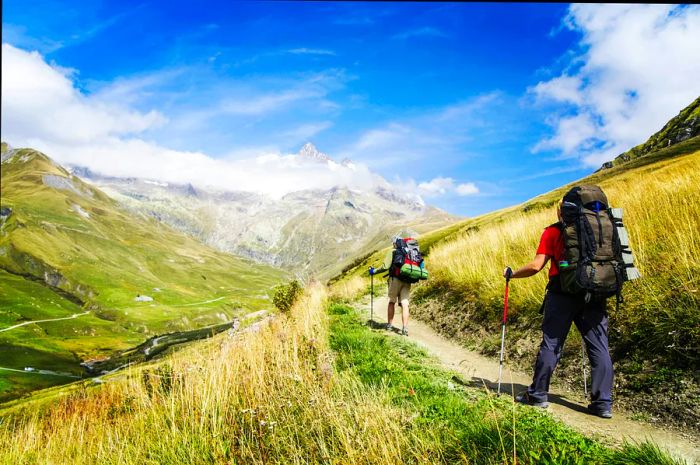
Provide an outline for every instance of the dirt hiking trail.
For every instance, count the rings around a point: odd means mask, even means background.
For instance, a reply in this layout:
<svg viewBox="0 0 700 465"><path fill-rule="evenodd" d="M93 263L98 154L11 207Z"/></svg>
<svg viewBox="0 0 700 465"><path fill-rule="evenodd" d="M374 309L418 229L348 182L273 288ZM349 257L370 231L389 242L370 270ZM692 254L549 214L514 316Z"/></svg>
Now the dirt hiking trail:
<svg viewBox="0 0 700 465"><path fill-rule="evenodd" d="M620 444L624 441L637 442L648 440L668 451L671 455L685 459L690 464L700 464L700 438L664 429L630 419L627 415L614 408L614 419L602 419L586 413L586 403L583 392L567 392L553 385L549 396L550 406L547 410L556 418L573 428L588 436L595 436L609 444ZM499 362L467 349L441 336L427 325L414 319L409 319L409 339L424 348L435 357L447 368L462 374L464 380L477 387L486 385L494 391L497 385ZM502 377L501 392L507 395L525 390L531 382L531 374L511 370L506 358ZM374 322L386 323L387 297L374 297ZM356 304L368 319L370 315L370 300L368 295ZM394 327L401 328L401 310L398 306L393 323Z"/></svg>

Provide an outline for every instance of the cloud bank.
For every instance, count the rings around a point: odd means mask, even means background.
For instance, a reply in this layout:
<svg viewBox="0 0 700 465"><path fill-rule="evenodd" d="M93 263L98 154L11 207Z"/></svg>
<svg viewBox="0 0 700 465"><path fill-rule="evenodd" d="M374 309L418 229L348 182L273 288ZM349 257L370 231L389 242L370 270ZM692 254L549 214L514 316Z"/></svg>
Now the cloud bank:
<svg viewBox="0 0 700 465"><path fill-rule="evenodd" d="M190 183L201 187L258 192L277 197L302 189L328 189L337 185L366 190L390 185L380 176L373 173L364 164L356 163L346 166L336 163L310 163L291 155L285 155L273 150L262 152L258 149L245 154L245 158L214 158L199 152L174 150L147 140L144 136L150 130L169 124L168 117L157 111L137 111L124 102L133 103L126 99L115 98L114 92L83 93L73 85L72 71L49 65L38 52L27 52L4 43L2 49L2 137L13 145L37 148L61 163L82 166L101 174L120 177L137 177L175 183ZM224 110L254 114L305 96L289 91L228 105ZM330 121L301 125L292 131L296 137L309 137L330 126Z"/></svg>
<svg viewBox="0 0 700 465"><path fill-rule="evenodd" d="M645 140L700 94L700 9L697 5L687 6L661 5L606 5L585 4L571 6L564 23L565 27L581 33L580 52L569 63L564 72L554 78L540 82L529 90L540 104L554 106L553 115L548 121L554 131L552 135L541 140L532 150L537 151L553 150L566 158L580 158L587 166L597 166Z"/></svg>

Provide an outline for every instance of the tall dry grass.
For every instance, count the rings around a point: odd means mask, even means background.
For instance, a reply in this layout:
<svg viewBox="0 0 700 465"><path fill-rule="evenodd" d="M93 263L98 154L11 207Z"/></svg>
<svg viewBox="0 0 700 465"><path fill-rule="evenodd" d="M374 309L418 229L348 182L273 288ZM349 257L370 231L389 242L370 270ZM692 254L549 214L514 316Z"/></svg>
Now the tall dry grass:
<svg viewBox="0 0 700 465"><path fill-rule="evenodd" d="M624 291L626 303L614 316L617 343L630 346L629 350L646 350L655 355L665 354L671 362L681 366L697 366L700 335L700 152L692 155L632 170L600 183L612 206L624 208L624 221L630 236L637 266L644 278L626 284ZM484 310L501 311L504 281L500 274L505 266L519 267L533 258L543 229L556 220L556 205L540 211L506 213L478 229L466 233L456 239L434 246L429 257L433 289L449 289L474 298ZM532 278L513 280L510 285L513 316L535 316L540 306L547 277L545 271Z"/></svg>
<svg viewBox="0 0 700 465"><path fill-rule="evenodd" d="M330 293L331 297L345 301L351 301L359 297L368 290L369 279L358 276L351 276L353 277L336 282L329 286Z"/></svg>
<svg viewBox="0 0 700 465"><path fill-rule="evenodd" d="M255 330L234 338L226 334L203 344L198 344L171 356L157 366L132 371L99 387L71 394L48 407L32 410L31 406L3 417L0 429L0 462L8 464L81 464L318 463L353 463L362 464L415 462L428 455L421 442L404 427L410 420L400 410L391 408L379 391L368 392L357 379L334 373L331 355L327 346L327 318L324 312L326 293L321 286L312 286L287 316L280 316Z"/></svg>

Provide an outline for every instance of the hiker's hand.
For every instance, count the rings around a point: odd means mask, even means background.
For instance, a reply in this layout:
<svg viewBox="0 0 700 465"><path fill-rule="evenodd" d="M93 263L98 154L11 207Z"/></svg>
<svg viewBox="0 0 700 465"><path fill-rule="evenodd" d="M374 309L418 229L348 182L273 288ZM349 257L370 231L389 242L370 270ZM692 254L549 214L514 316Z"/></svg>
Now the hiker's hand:
<svg viewBox="0 0 700 465"><path fill-rule="evenodd" d="M513 273L512 269L508 266L503 270L503 277L508 280L512 279Z"/></svg>
<svg viewBox="0 0 700 465"><path fill-rule="evenodd" d="M375 268L373 267L369 267L369 274L370 276L375 274Z"/></svg>

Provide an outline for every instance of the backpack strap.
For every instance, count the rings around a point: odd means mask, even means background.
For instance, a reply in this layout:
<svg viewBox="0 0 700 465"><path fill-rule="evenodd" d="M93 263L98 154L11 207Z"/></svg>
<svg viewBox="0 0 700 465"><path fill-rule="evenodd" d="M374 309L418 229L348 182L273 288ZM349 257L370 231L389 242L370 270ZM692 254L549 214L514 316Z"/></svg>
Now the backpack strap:
<svg viewBox="0 0 700 465"><path fill-rule="evenodd" d="M549 277L548 282L546 288L547 293L561 294L562 292L560 277L558 274L553 276ZM550 224L547 228L553 227L558 229L561 232L559 233L563 235L565 226L563 222L559 221L558 222ZM544 300L540 309L540 313L544 313ZM558 264L555 265L558 267ZM546 295L545 298L546 301Z"/></svg>

